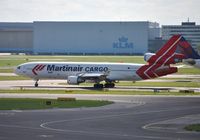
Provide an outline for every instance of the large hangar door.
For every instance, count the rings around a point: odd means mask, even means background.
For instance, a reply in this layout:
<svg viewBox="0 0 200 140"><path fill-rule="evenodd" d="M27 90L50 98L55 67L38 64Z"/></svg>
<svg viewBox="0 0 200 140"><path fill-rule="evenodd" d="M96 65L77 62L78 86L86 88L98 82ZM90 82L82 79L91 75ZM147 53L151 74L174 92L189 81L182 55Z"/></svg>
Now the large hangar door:
<svg viewBox="0 0 200 140"><path fill-rule="evenodd" d="M31 31L0 31L0 52L32 52L33 48L33 32Z"/></svg>

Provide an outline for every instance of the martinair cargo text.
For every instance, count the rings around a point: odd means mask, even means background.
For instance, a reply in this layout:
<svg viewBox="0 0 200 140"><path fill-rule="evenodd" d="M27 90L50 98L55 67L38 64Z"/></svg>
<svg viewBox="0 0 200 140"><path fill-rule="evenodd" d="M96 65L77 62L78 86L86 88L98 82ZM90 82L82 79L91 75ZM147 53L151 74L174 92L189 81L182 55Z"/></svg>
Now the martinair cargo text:
<svg viewBox="0 0 200 140"><path fill-rule="evenodd" d="M181 43L182 37L181 35L174 35L161 49L154 54L146 53L144 57L148 64L117 63L112 63L80 62L31 62L22 64L18 66L15 70L15 74L26 76L32 78L35 82L35 87L39 86L38 85L38 80L43 79L65 79L70 84L77 84L85 82L93 82L95 88L113 88L116 81L133 81L149 79L155 78L178 72L177 71L177 67L170 65L181 61L184 57L184 54L179 54L175 52L178 45ZM105 85L101 84L102 81L105 81Z"/></svg>

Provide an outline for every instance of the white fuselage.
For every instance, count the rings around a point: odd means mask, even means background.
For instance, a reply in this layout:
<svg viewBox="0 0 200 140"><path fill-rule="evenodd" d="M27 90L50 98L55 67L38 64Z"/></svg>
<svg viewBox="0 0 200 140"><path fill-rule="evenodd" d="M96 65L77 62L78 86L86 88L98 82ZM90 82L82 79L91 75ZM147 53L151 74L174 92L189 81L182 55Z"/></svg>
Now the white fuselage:
<svg viewBox="0 0 200 140"><path fill-rule="evenodd" d="M107 79L114 81L117 80L128 81L132 81L141 80L141 79L136 73L136 72L143 64L120 63L107 63L87 62L28 62L30 63L25 63L18 66L15 71L16 74L26 76L31 78L35 80L44 79L65 79L67 80L69 76L75 76L80 75L86 73L102 73L107 75Z"/></svg>

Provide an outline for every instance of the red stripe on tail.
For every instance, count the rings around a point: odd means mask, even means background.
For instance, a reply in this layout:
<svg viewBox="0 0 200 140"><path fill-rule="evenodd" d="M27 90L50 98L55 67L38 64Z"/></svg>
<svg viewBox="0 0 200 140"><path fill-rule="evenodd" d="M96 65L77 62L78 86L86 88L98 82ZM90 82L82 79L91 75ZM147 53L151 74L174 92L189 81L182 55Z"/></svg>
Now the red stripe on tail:
<svg viewBox="0 0 200 140"><path fill-rule="evenodd" d="M155 55L154 55L148 60L149 64L144 65L137 70L136 73L143 79L147 79L154 78L158 76L163 76L159 71L157 74L156 70L161 67L172 64L172 60L174 60L174 54L176 50L178 44L181 38L181 35L173 35L175 36L171 37L169 41L158 51L157 51ZM170 67L170 69L164 70L163 74L166 75L172 72L176 72L175 71L173 67Z"/></svg>

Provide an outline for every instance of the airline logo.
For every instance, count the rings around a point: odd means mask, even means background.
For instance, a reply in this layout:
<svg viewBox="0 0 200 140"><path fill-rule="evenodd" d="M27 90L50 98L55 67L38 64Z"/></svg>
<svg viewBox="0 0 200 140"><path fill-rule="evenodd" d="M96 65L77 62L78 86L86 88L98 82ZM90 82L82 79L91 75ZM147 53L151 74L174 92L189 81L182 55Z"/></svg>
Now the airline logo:
<svg viewBox="0 0 200 140"><path fill-rule="evenodd" d="M178 44L181 38L181 36L180 35L176 35L172 37L158 52L147 61L150 63L139 68L136 72L142 79L150 79L155 78L157 77L166 75L172 73L177 72L177 69L173 67L164 68L166 69L164 71L158 70L161 68L162 68L167 65L168 67L170 62L171 63L173 61L175 54L176 47Z"/></svg>
<svg viewBox="0 0 200 140"><path fill-rule="evenodd" d="M44 69L46 65L40 64L36 65L32 70L32 71L34 75L38 75L38 72L43 70Z"/></svg>
<svg viewBox="0 0 200 140"><path fill-rule="evenodd" d="M192 47L185 39L186 38L182 37L179 43L179 45L178 49L181 53L185 55L186 59L187 58L199 59L200 57L198 54Z"/></svg>

